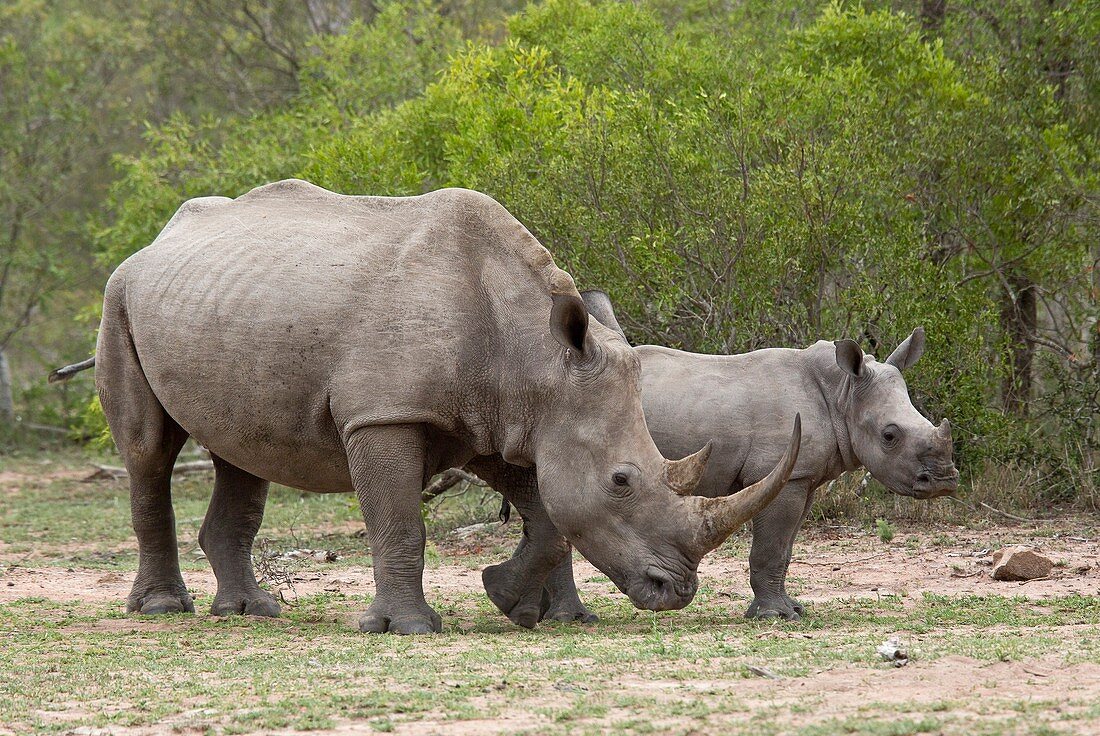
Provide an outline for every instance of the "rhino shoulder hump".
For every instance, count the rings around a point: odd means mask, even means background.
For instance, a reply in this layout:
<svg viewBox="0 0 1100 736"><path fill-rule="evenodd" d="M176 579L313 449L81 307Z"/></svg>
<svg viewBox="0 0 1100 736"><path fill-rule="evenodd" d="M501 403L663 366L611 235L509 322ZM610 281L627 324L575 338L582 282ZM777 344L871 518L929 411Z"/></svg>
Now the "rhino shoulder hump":
<svg viewBox="0 0 1100 736"><path fill-rule="evenodd" d="M496 246L516 256L544 278L549 286L552 293L579 295L572 277L557 267L551 254L526 227L499 202L487 194L463 188L444 188L423 196L431 199L438 212L455 216L460 220L468 221L481 232L491 233L495 236Z"/></svg>
<svg viewBox="0 0 1100 736"><path fill-rule="evenodd" d="M304 180L289 178L256 187L237 198L238 201L246 201L268 199L293 199L299 201L329 197L340 196L328 190Z"/></svg>
<svg viewBox="0 0 1100 736"><path fill-rule="evenodd" d="M190 199L181 204L175 213L162 230L158 238L166 234L185 221L224 204L233 201L229 198L222 196L204 196Z"/></svg>

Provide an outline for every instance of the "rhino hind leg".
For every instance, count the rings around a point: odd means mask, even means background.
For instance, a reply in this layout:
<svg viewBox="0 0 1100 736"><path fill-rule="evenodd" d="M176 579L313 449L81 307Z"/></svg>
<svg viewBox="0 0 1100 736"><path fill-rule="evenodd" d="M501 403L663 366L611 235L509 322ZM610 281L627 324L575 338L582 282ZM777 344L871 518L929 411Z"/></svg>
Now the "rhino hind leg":
<svg viewBox="0 0 1100 736"><path fill-rule="evenodd" d="M214 570L218 585L218 590L211 607L211 614L218 616L241 614L274 617L280 614L280 606L273 596L260 588L253 569L251 556L254 540L262 521L269 486L268 482L228 463L215 455L213 459L215 470L215 484L209 507L199 534L199 543Z"/></svg>
<svg viewBox="0 0 1100 736"><path fill-rule="evenodd" d="M796 621L805 614L803 606L787 595L785 585L795 537L812 503L812 491L796 481L788 484L771 504L753 519L750 559L750 583L754 593L754 599L745 613L746 618L779 618Z"/></svg>
<svg viewBox="0 0 1100 736"><path fill-rule="evenodd" d="M420 427L405 425L360 428L345 441L353 484L365 521L372 555L376 590L375 598L359 619L359 630L368 633L424 634L441 632L441 618L426 602L423 589L425 530L420 508L421 491L425 481L425 441Z"/></svg>
<svg viewBox="0 0 1100 736"><path fill-rule="evenodd" d="M569 545L550 520L539 498L536 474L533 469L513 466L495 457L474 459L468 466L505 497L514 506L524 520L524 536L512 557L503 563L487 567L482 574L483 585L490 600L514 623L525 628L534 628L545 615L551 603L545 584L551 572L569 553Z"/></svg>
<svg viewBox="0 0 1100 736"><path fill-rule="evenodd" d="M129 336L119 291L109 289L106 297L97 353L97 386L102 407L129 477L132 523L139 547L139 569L127 600L127 612L147 614L194 612L193 602L180 573L174 515L171 496L172 466L188 435L166 412L148 384Z"/></svg>

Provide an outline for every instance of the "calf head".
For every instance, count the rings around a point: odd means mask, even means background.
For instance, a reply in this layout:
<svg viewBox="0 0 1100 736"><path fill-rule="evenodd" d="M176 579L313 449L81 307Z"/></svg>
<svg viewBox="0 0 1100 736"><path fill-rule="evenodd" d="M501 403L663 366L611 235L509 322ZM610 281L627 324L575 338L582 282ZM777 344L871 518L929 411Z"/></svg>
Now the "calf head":
<svg viewBox="0 0 1100 736"><path fill-rule="evenodd" d="M542 502L558 530L642 609L661 610L681 608L691 601L698 587L697 570L700 559L774 498L785 484L797 457L801 429L797 425L788 452L770 477L731 497L707 500L691 495L703 475L710 452L710 444L681 460L668 460L661 456L646 427L639 388L640 361L621 334L589 318L583 301L575 295L555 295L550 330L559 345L549 371L544 371L532 442Z"/></svg>
<svg viewBox="0 0 1100 736"><path fill-rule="evenodd" d="M847 400L841 407L854 456L878 480L895 493L925 499L952 493L957 487L959 474L954 465L950 423L945 419L935 427L912 405L902 373L916 362L924 350L924 329L918 328L898 346L884 363L878 363L851 340L842 340L835 343L837 365L846 372L849 385Z"/></svg>

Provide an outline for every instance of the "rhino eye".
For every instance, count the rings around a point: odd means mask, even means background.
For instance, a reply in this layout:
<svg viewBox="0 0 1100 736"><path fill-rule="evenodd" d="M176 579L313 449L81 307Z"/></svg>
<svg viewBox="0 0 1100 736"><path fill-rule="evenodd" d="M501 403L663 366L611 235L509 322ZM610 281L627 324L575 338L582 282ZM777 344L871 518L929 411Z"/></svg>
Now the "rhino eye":
<svg viewBox="0 0 1100 736"><path fill-rule="evenodd" d="M892 445L899 439L900 431L895 426L891 425L882 431L882 439L885 445Z"/></svg>
<svg viewBox="0 0 1100 736"><path fill-rule="evenodd" d="M625 473L621 472L617 472L613 474L612 479L613 483L617 486L622 487L629 485L629 478Z"/></svg>

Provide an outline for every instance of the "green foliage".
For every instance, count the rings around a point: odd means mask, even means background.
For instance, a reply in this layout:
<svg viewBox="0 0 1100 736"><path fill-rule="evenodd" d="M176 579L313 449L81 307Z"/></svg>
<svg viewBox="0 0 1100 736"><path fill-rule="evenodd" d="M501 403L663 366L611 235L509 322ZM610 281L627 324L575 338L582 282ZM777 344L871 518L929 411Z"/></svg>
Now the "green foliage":
<svg viewBox="0 0 1100 736"><path fill-rule="evenodd" d="M887 520L879 518L881 519L876 519L876 528L878 536L883 543L889 543L895 537L895 527Z"/></svg>
<svg viewBox="0 0 1100 736"><path fill-rule="evenodd" d="M100 232L104 261L112 265L151 240L181 200L203 194L235 195L265 181L292 175L347 193L412 194L443 186L475 187L499 199L544 242L581 285L607 289L631 338L699 351L732 352L852 336L881 359L918 324L929 334L929 350L908 379L917 404L929 415L952 417L964 468L978 468L981 460L1026 462L1062 471L1061 490L1088 478L1095 459L1096 369L1087 343L1097 312L1090 276L1098 241L1094 55L1086 50L1098 13L1073 2L1044 13L1025 4L953 3L940 39L928 40L914 19L885 8L791 2L729 11L721 3L615 3L551 0L511 17L506 43L461 42L457 30L423 4L389 4L372 23L318 42L319 53L302 66L297 97L284 106L242 118L177 119L149 131L145 151L121 161L121 177L111 194L113 220ZM1012 307L1028 289L1043 296L1042 319L1022 333ZM1031 419L1002 411L1025 376L1035 376ZM958 24L970 15L984 20L971 37ZM1021 31L1014 47L1004 29L1009 22Z"/></svg>

